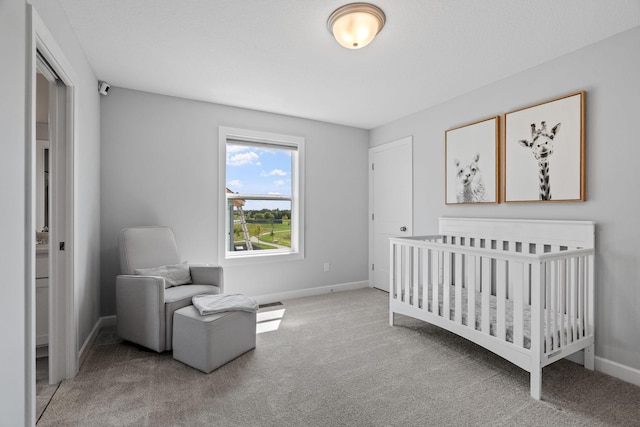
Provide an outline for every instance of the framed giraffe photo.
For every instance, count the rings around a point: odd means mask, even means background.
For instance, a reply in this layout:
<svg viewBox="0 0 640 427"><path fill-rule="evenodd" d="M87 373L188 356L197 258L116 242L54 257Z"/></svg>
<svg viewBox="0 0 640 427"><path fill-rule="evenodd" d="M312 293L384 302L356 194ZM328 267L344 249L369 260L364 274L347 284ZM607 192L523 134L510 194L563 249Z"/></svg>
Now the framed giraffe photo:
<svg viewBox="0 0 640 427"><path fill-rule="evenodd" d="M584 92L577 92L507 113L505 119L505 202L564 202L585 200L585 141Z"/></svg>
<svg viewBox="0 0 640 427"><path fill-rule="evenodd" d="M499 116L489 118L447 130L445 134L445 201L446 205L461 204L498 203L498 182Z"/></svg>

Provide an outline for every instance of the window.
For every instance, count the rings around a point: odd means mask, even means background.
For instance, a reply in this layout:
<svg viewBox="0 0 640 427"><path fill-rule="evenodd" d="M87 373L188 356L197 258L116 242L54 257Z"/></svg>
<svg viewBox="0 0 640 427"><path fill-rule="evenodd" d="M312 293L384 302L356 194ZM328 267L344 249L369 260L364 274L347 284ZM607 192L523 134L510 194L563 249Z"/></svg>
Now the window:
<svg viewBox="0 0 640 427"><path fill-rule="evenodd" d="M303 180L304 138L238 129L219 127L220 159L220 226L221 234L220 253L225 261L240 260L286 258L302 258L304 245Z"/></svg>

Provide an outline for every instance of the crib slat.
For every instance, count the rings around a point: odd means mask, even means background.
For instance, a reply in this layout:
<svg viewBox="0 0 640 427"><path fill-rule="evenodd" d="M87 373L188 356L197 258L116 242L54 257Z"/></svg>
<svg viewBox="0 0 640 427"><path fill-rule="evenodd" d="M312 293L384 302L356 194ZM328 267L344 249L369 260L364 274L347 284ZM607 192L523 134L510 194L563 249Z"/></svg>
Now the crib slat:
<svg viewBox="0 0 640 427"><path fill-rule="evenodd" d="M584 256L579 258L580 263L579 274L579 320L580 338L587 334L586 330L585 313L585 290L586 292L585 283L585 260Z"/></svg>
<svg viewBox="0 0 640 427"><path fill-rule="evenodd" d="M430 294L432 290L431 288L432 284L432 274L431 253L431 249L426 249L423 254L424 255L423 284L423 309L429 312L430 308L431 298Z"/></svg>
<svg viewBox="0 0 640 427"><path fill-rule="evenodd" d="M559 346L561 347L566 344L566 328L565 330L566 322L566 273L566 260L559 260L559 269L558 273L559 281L558 285L560 298L559 305L559 325L558 330L560 334L559 342Z"/></svg>
<svg viewBox="0 0 640 427"><path fill-rule="evenodd" d="M569 342L574 342L577 338L577 332L576 328L577 324L576 320L577 314L577 261L575 257L570 259L569 274L569 305L568 310L569 326L568 338Z"/></svg>
<svg viewBox="0 0 640 427"><path fill-rule="evenodd" d="M439 315L439 295L438 291L439 287L439 274L440 264L439 260L440 256L440 251L436 250L431 250L431 262L432 290L431 309L432 313Z"/></svg>
<svg viewBox="0 0 640 427"><path fill-rule="evenodd" d="M556 259L551 262L551 284L550 282L551 290L551 323L548 327L550 330L552 341L552 346L551 350L554 350L558 348L558 337L557 333L558 327L558 263Z"/></svg>
<svg viewBox="0 0 640 427"><path fill-rule="evenodd" d="M421 307L422 309L427 310L428 306L429 290L429 280L430 276L429 275L430 267L429 250L425 249L421 250L420 267L420 288L421 292L420 297L422 302Z"/></svg>
<svg viewBox="0 0 640 427"><path fill-rule="evenodd" d="M514 283L520 283L518 282L514 282L510 279L507 283L506 296L507 299L511 299L513 295L514 289ZM517 251L517 242L513 241L507 241L505 246L505 250L512 253L516 253Z"/></svg>
<svg viewBox="0 0 640 427"><path fill-rule="evenodd" d="M412 292L411 283L411 257L413 252L413 248L409 246L405 246L403 253L403 289L405 297L405 302L410 305L411 303L411 290Z"/></svg>
<svg viewBox="0 0 640 427"><path fill-rule="evenodd" d="M420 264L419 260L420 252L420 248L412 248L412 256L410 261L412 274L412 306L419 307L420 298L419 297L419 287L420 275L419 268Z"/></svg>
<svg viewBox="0 0 640 427"><path fill-rule="evenodd" d="M403 302L407 302L407 296L405 290L404 276L406 272L405 259L405 255L407 251L407 246L400 246L400 250L398 262L400 268L398 268L398 282L400 287L398 299Z"/></svg>
<svg viewBox="0 0 640 427"><path fill-rule="evenodd" d="M478 282L479 270L477 262L477 257L471 256L466 260L468 261L467 268L467 275L468 279L467 286L467 306L468 310L467 317L467 326L468 326L475 330L476 329L475 318L475 307L476 285Z"/></svg>
<svg viewBox="0 0 640 427"><path fill-rule="evenodd" d="M392 242L390 249L390 264L391 268L390 273L390 291L394 299L398 300L398 293L397 274L398 270L397 259L397 251L398 245Z"/></svg>
<svg viewBox="0 0 640 427"><path fill-rule="evenodd" d="M399 301L406 302L405 287L404 281L405 271L405 260L406 246L399 246L398 263L398 272L399 278L398 276L399 290L399 298L398 296Z"/></svg>
<svg viewBox="0 0 640 427"><path fill-rule="evenodd" d="M404 303L411 304L412 282L412 274L411 261L413 252L413 248L409 246L405 246L403 254L403 290L405 297Z"/></svg>
<svg viewBox="0 0 640 427"><path fill-rule="evenodd" d="M407 277L409 270L407 263L408 263L408 258L407 253L411 248L407 246L403 246L402 249L401 262L400 273L400 282L402 289L402 301L408 304L409 302L409 288L407 282L408 282Z"/></svg>
<svg viewBox="0 0 640 427"><path fill-rule="evenodd" d="M456 323L462 324L462 297L463 275L463 268L464 256L459 253L455 253L455 297L454 318Z"/></svg>
<svg viewBox="0 0 640 427"><path fill-rule="evenodd" d="M545 309L544 311L545 315L544 326L545 346L546 344L545 351L547 352L551 352L551 334L550 330L551 324L551 283L550 285L551 277L550 271L551 269L551 262L547 262L543 264L545 268L543 273L545 277Z"/></svg>
<svg viewBox="0 0 640 427"><path fill-rule="evenodd" d="M504 340L506 339L506 271L507 261L499 258L496 262L496 268L497 272L496 277L496 296L497 302L496 325L496 335L499 339Z"/></svg>
<svg viewBox="0 0 640 427"><path fill-rule="evenodd" d="M553 323L555 319L554 313L555 311L555 288L554 284L555 276L555 266L553 261L549 261L547 264L547 274L548 278L547 289L548 294L547 319L548 320L545 325L547 340L548 338L549 346L546 352L548 353L552 352L556 341L553 335Z"/></svg>
<svg viewBox="0 0 640 427"><path fill-rule="evenodd" d="M442 293L443 303L442 316L447 319L451 320L450 310L451 286L451 260L452 254L448 251L443 251L443 284Z"/></svg>
<svg viewBox="0 0 640 427"><path fill-rule="evenodd" d="M524 318L523 314L524 306L523 288L529 279L528 274L524 274L524 268L523 263L515 262L511 262L509 265L509 280L510 286L513 286L513 343L520 347L524 347L524 336L523 332L524 326Z"/></svg>
<svg viewBox="0 0 640 427"><path fill-rule="evenodd" d="M481 257L482 273L481 293L482 297L481 318L482 331L489 336L490 333L490 307L491 285L491 278L492 274L491 269L491 259L487 257Z"/></svg>

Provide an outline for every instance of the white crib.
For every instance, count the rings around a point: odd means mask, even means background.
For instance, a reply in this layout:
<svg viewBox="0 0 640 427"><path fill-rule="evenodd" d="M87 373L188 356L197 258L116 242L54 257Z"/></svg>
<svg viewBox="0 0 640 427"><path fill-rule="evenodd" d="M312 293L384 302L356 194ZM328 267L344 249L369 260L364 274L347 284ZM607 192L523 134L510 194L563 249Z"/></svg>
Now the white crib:
<svg viewBox="0 0 640 427"><path fill-rule="evenodd" d="M513 220L497 219L439 218L439 235L390 239L390 324L394 326L394 314L399 313L439 326L476 343L504 358L530 373L531 397L541 399L542 368L573 353L584 349L584 367L594 370L594 223L586 221Z"/></svg>

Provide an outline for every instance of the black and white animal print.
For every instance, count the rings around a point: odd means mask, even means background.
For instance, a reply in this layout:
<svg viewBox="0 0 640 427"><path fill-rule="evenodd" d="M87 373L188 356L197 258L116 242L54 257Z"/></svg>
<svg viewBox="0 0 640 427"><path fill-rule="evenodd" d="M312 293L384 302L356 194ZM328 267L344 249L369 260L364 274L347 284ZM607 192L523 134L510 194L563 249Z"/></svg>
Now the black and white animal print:
<svg viewBox="0 0 640 427"><path fill-rule="evenodd" d="M556 124L549 132L547 129L546 122L542 120L540 129L537 129L535 122L531 124L531 140L519 140L518 143L524 147L530 148L534 156L538 163L539 175L539 200L552 200L549 170L549 157L553 154L555 139L560 129L561 123Z"/></svg>
<svg viewBox="0 0 640 427"><path fill-rule="evenodd" d="M468 203L485 202L487 198L486 192L481 173L478 163L480 158L479 152L473 156L470 162L462 164L458 159L454 159L454 163L456 168L456 199L458 203Z"/></svg>

